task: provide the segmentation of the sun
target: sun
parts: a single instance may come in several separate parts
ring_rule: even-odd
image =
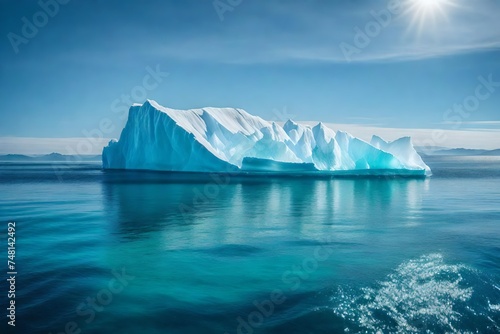
[[[435,9],[440,7],[445,1],[443,0],[413,0],[415,4],[413,5],[420,7],[420,9],[424,10],[425,11],[435,10]]]
[[[457,7],[455,0],[408,0],[405,13],[412,17],[409,28],[413,28],[416,24],[418,35],[431,26],[434,27],[438,20],[448,20],[449,7]]]

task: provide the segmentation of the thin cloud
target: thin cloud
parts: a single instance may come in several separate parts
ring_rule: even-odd
[[[484,121],[461,121],[461,125],[467,125],[486,126],[485,130],[486,129],[491,129],[491,126],[500,126],[500,121],[486,120]],[[439,124],[448,125],[454,125],[458,124],[456,122],[448,121],[444,121],[439,123]]]
[[[493,125],[500,125],[500,121],[466,121],[465,124],[476,124]]]
[[[454,55],[500,50],[500,22],[494,14],[498,5],[482,1],[473,7],[462,6],[450,13],[448,18],[436,27],[431,26],[419,32],[411,28],[411,14],[395,16],[389,24],[373,37],[369,37],[369,45],[361,47],[355,43],[356,29],[364,30],[367,23],[376,21],[370,13],[385,10],[386,4],[360,4],[347,9],[342,6],[325,6],[320,10],[313,6],[295,4],[292,10],[281,4],[265,4],[258,22],[251,9],[247,7],[237,7],[232,15],[238,16],[238,20],[228,20],[223,23],[225,28],[216,34],[208,32],[195,36],[180,36],[148,50],[152,55],[182,59],[237,64],[298,62],[327,62],[331,63],[368,62],[376,63],[410,61]],[[349,44],[360,50],[347,59],[340,46],[343,42]],[[284,30],[280,23],[285,16],[289,28]]]
[[[371,126],[356,124],[347,124],[325,123],[325,125],[336,131],[341,130],[349,133],[366,141],[369,141],[373,135],[377,135],[386,140],[391,141],[406,136],[410,136],[415,146],[440,146],[454,148],[487,149],[496,149],[500,148],[500,132],[493,129],[463,129],[457,130],[435,129],[411,128],[398,128]],[[298,122],[300,123],[313,126],[318,122],[310,121]]]
[[[24,154],[28,155],[35,154],[41,154],[58,153],[68,155],[75,155],[79,154],[84,155],[94,155],[102,153],[102,148],[109,142],[110,138],[103,138],[99,140],[78,137],[70,138],[45,138],[23,137],[0,137],[0,154]]]
[[[382,127],[378,126],[358,124],[347,124],[325,123],[325,125],[336,131],[341,130],[349,133],[366,141],[369,141],[373,135],[377,135],[387,140],[391,141],[406,136],[411,136],[415,146],[438,146],[454,148],[487,149],[496,149],[500,148],[500,129],[472,129],[450,130],[441,129],[401,128]],[[0,154],[48,154],[54,152],[65,154],[72,154],[83,142],[88,142],[88,138],[41,138],[19,137],[0,137]],[[92,151],[86,154],[101,154],[104,146],[109,142],[110,138],[104,138],[92,146]],[[313,126],[319,123],[314,121],[302,121],[301,124]]]

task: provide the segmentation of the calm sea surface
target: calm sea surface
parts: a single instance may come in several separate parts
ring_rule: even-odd
[[[500,157],[432,157],[425,159],[435,174],[429,179],[365,179],[249,178],[219,175],[206,176],[156,173],[103,172],[99,164],[31,163],[0,163],[1,264],[2,333],[14,332],[7,324],[7,222],[16,223],[16,333],[197,333],[374,333],[451,332],[500,333]]]

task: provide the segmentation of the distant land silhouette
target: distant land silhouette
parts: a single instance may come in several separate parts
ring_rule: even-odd
[[[84,162],[101,161],[101,155],[63,155],[59,153],[51,153],[44,155],[30,155],[14,154],[0,155],[0,161],[6,162],[11,161],[22,161],[43,162],[55,162],[59,161],[78,162]]]
[[[55,152],[44,155],[34,155],[12,154],[0,155],[0,161],[5,162],[13,161],[26,162],[55,162],[59,161],[76,162],[101,162],[101,155],[64,155]],[[417,152],[423,156],[433,156],[437,155],[446,156],[500,156],[500,149],[489,150],[481,149],[450,148],[438,147],[430,147],[426,148],[422,147],[416,147]]]
[[[500,149],[489,150],[481,149],[476,149],[454,148],[432,147],[428,148],[420,147],[416,147],[417,152],[423,156],[433,155],[465,156],[500,156]]]

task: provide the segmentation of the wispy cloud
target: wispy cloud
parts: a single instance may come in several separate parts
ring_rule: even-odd
[[[476,126],[476,129],[484,129],[489,130],[493,127],[500,127],[500,121],[490,120],[485,120],[481,121],[461,121],[461,125],[464,126],[472,126],[470,125]],[[447,125],[452,125],[456,126],[457,124],[456,122],[450,121],[444,121],[438,124]],[[470,127],[466,128],[470,130]]]
[[[325,123],[325,125],[336,131],[341,130],[349,133],[364,140],[369,141],[373,135],[377,135],[387,140],[394,140],[406,136],[411,136],[415,146],[423,146],[427,145],[448,147],[452,148],[493,149],[500,148],[500,130],[492,129],[474,129],[452,130],[408,128],[395,128],[361,124],[341,124]],[[18,137],[0,137],[0,154],[45,154],[56,152],[64,154],[71,154],[71,151],[81,143],[87,141],[87,138],[40,138]],[[101,154],[104,146],[109,142],[110,138],[103,138],[98,144],[93,146],[93,150],[88,154]],[[314,121],[303,121],[302,124],[314,126],[318,123]],[[440,131],[439,142],[433,141],[436,131]]]
[[[173,37],[161,44],[147,50],[154,55],[195,60],[203,60],[242,64],[249,63],[271,63],[291,61],[344,63],[348,61],[340,47],[341,43],[346,43],[356,47],[356,35],[359,30],[366,34],[366,27],[370,22],[377,23],[372,13],[386,10],[386,3],[355,3],[357,5],[341,6],[310,3],[294,4],[293,10],[279,2],[261,5],[259,9],[260,17],[255,14],[256,9],[251,6],[239,6],[232,14],[237,20],[227,20],[220,24],[226,29],[221,29],[214,33],[209,30],[196,36],[185,36]],[[373,37],[368,36],[368,45],[352,56],[349,61],[356,62],[391,62],[408,61],[495,50],[500,50],[500,22],[497,18],[496,13],[500,7],[498,3],[479,0],[476,6],[462,6],[451,9],[445,18],[434,17],[435,25],[427,25],[422,28],[412,26],[412,12],[395,16]]]
[[[472,124],[487,125],[500,125],[500,121],[467,121],[462,123],[468,124]]]
[[[412,13],[393,15],[388,25],[382,28],[378,34],[369,38],[369,44],[347,60],[339,45],[346,43],[354,46],[358,28],[365,33],[367,25],[376,21],[372,13],[387,10],[387,2],[340,2],[298,1],[246,2],[227,14],[227,18],[222,22],[218,20],[215,11],[210,3],[191,9],[190,14],[197,19],[196,23],[188,24],[181,22],[174,27],[169,23],[178,21],[175,11],[158,11],[155,15],[155,27],[144,23],[140,17],[120,27],[120,35],[130,38],[115,38],[110,49],[108,37],[91,41],[97,45],[92,48],[75,45],[56,54],[41,54],[36,56],[51,59],[56,63],[64,62],[93,63],[100,65],[114,65],[140,58],[171,59],[186,61],[202,61],[235,64],[316,62],[335,63],[360,62],[379,63],[409,61],[453,55],[500,50],[500,21],[497,17],[500,7],[500,2],[479,0],[472,5],[461,3],[459,7],[449,8],[446,17],[436,16],[432,24],[427,24],[420,28],[412,25]],[[78,37],[82,39],[89,38],[84,31]],[[195,25],[204,29],[194,29]],[[13,65],[20,60],[16,58]]]
[[[487,149],[495,149],[500,148],[500,132],[493,129],[465,129],[457,130],[435,129],[413,128],[397,128],[373,126],[369,125],[326,123],[324,124],[336,131],[341,130],[349,133],[366,141],[369,141],[373,135],[377,135],[387,140],[391,141],[406,136],[411,136],[415,146],[440,146],[454,148]],[[300,122],[301,124],[314,125],[318,122],[310,121]]]
[[[77,137],[71,138],[44,138],[22,137],[0,137],[0,154],[47,154],[55,152],[58,153],[71,155],[72,154],[78,154],[78,148],[83,143],[87,143],[90,138],[81,138]],[[109,142],[110,138],[103,138],[93,143],[95,144],[86,146],[92,149],[84,152],[87,154],[102,154],[102,148]]]

